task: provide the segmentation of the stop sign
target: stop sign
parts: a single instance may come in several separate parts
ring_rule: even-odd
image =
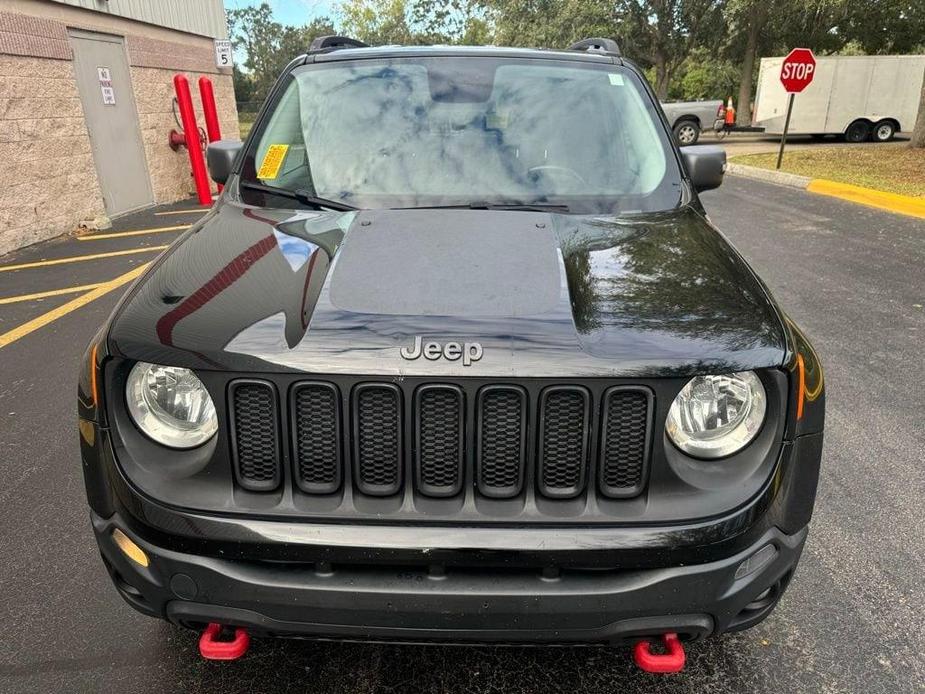
[[[816,60],[811,50],[804,48],[795,48],[784,59],[781,70],[780,79],[787,93],[800,93],[812,82],[816,66]]]

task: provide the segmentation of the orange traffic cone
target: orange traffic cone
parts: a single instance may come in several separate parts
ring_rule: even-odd
[[[730,126],[735,125],[736,116],[735,109],[733,103],[731,95],[728,99],[725,111],[725,124]]]

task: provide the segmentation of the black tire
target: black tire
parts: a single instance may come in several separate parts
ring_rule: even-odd
[[[845,131],[845,141],[853,143],[860,143],[866,141],[870,134],[871,128],[869,122],[862,120],[858,120],[851,123]]]
[[[870,139],[874,142],[888,142],[892,140],[896,133],[896,126],[894,122],[890,120],[881,120],[873,126],[870,132]]]
[[[699,124],[695,121],[691,120],[681,120],[674,125],[673,130],[676,140],[680,146],[694,145],[699,139],[701,131]]]

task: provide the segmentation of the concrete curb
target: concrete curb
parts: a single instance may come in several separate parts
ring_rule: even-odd
[[[732,162],[728,162],[726,172],[732,174],[798,189],[807,189],[810,183],[813,179],[809,177],[773,170],[750,166]]]
[[[901,195],[824,179],[814,179],[809,177],[730,162],[727,166],[727,173],[803,190],[811,193],[833,197],[854,203],[887,211],[893,213],[925,219],[925,198]]]
[[[925,219],[925,198],[909,196],[886,192],[824,179],[813,179],[806,189],[812,193],[834,197],[855,203],[917,218]]]

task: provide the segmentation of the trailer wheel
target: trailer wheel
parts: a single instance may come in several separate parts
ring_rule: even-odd
[[[698,141],[701,131],[697,122],[690,120],[682,120],[674,124],[673,131],[678,142],[681,146],[692,145]]]
[[[871,140],[875,142],[887,142],[893,139],[896,131],[895,123],[889,120],[882,120],[874,125],[870,135]]]
[[[869,122],[862,120],[856,120],[849,125],[845,132],[845,141],[853,143],[858,143],[866,141],[868,138],[871,130]]]

